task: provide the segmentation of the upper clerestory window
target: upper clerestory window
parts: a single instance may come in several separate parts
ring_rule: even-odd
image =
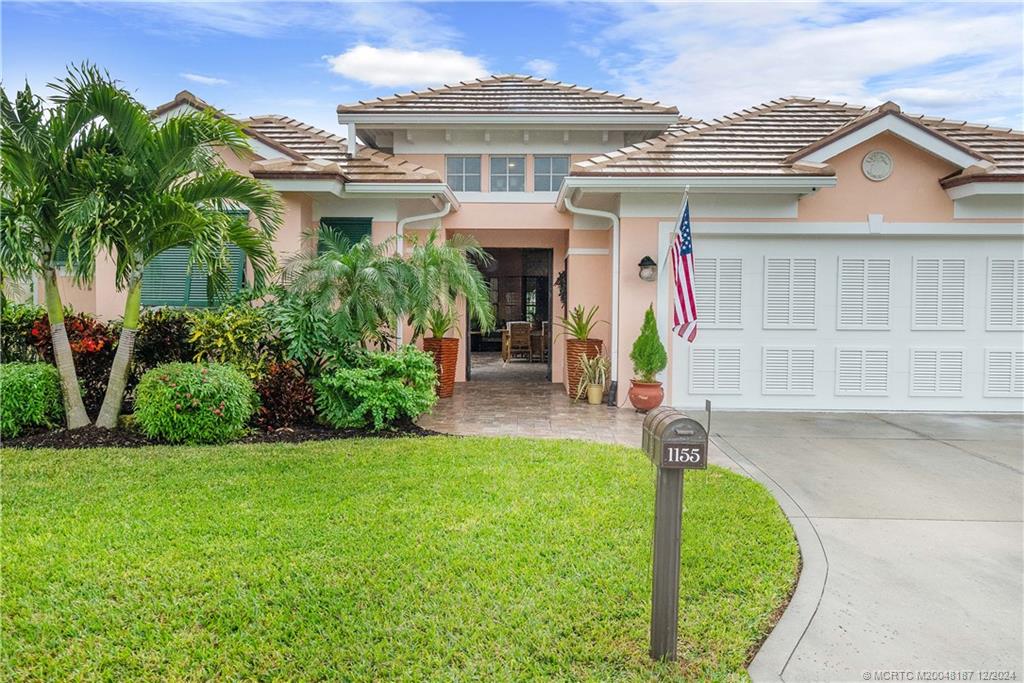
[[[481,191],[481,156],[448,156],[446,160],[446,172],[447,182],[453,191]]]
[[[546,155],[542,156],[538,155],[534,160],[534,191],[558,191],[564,177],[568,174],[569,164],[569,157],[564,155],[554,156]]]
[[[490,161],[490,190],[495,193],[504,191],[519,192],[525,191],[525,156],[491,156]]]

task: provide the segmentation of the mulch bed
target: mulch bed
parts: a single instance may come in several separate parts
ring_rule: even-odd
[[[65,449],[94,448],[133,448],[161,444],[130,428],[111,430],[94,426],[87,426],[78,429],[40,430],[23,434],[16,438],[4,440],[1,447],[29,449],[40,448]],[[439,432],[424,429],[410,422],[396,426],[393,430],[375,432],[365,429],[346,429],[342,430],[316,425],[280,429],[272,431],[255,430],[234,443],[249,444],[272,443],[296,443],[336,439],[421,437],[445,435]]]

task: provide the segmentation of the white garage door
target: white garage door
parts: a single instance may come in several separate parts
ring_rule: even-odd
[[[696,244],[695,280],[701,333],[692,345],[673,337],[672,404],[691,407],[710,397],[718,408],[770,409],[1015,411],[1024,408],[1024,256],[1020,239],[831,238],[703,237]]]

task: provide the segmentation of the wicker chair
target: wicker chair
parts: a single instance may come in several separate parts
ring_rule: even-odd
[[[527,322],[516,322],[508,324],[509,334],[509,341],[508,360],[510,361],[519,358],[524,358],[533,361],[533,351],[531,343],[531,325]]]

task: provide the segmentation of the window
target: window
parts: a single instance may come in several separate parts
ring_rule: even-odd
[[[564,177],[568,174],[569,162],[569,156],[534,156],[534,191],[558,191]]]
[[[891,268],[889,259],[860,259],[840,258],[838,266],[838,304],[837,329],[865,329],[884,330],[889,328],[889,323]]]
[[[701,328],[708,329],[741,329],[742,267],[742,258],[714,258],[700,257],[694,259],[694,284],[698,317]]]
[[[965,287],[966,263],[964,259],[915,258],[913,264],[912,321],[912,329],[964,329],[965,309]]]
[[[1002,330],[1017,330],[1024,329],[1024,259],[989,258],[987,313],[987,329],[995,331]]]
[[[986,349],[985,358],[984,396],[989,397],[1019,397],[1024,396],[1024,351],[1013,349]]]
[[[189,248],[184,246],[170,248],[158,255],[146,265],[142,283],[141,302],[143,306],[162,306],[205,307],[219,303],[222,297],[211,297],[208,285],[208,271],[204,268],[189,268]],[[236,245],[228,244],[229,267],[227,296],[233,295],[243,288],[245,276],[245,255]],[[243,210],[229,210],[224,213],[247,220],[250,212]]]
[[[769,329],[815,329],[816,284],[816,258],[769,258],[765,257],[764,316],[764,328]]]
[[[809,347],[792,348],[776,347],[763,347],[762,390],[765,395],[777,394],[814,395],[814,366],[815,350]]]
[[[887,349],[836,348],[836,395],[845,395],[884,396],[888,394],[888,378],[889,366]]]
[[[962,396],[964,361],[964,353],[962,349],[941,349],[913,348],[910,352],[910,396]]]
[[[449,156],[446,160],[446,170],[447,182],[453,191],[481,191],[481,156]]]
[[[690,394],[739,394],[741,390],[741,375],[740,368],[741,352],[739,347],[713,347],[695,348],[691,346],[690,353]]]
[[[336,234],[345,236],[352,245],[372,234],[372,218],[362,217],[323,217],[320,221],[321,229],[328,228]],[[324,251],[323,243],[318,241],[318,254]]]
[[[490,191],[495,192],[507,191],[516,192],[525,191],[525,156],[491,156],[490,161]]]

